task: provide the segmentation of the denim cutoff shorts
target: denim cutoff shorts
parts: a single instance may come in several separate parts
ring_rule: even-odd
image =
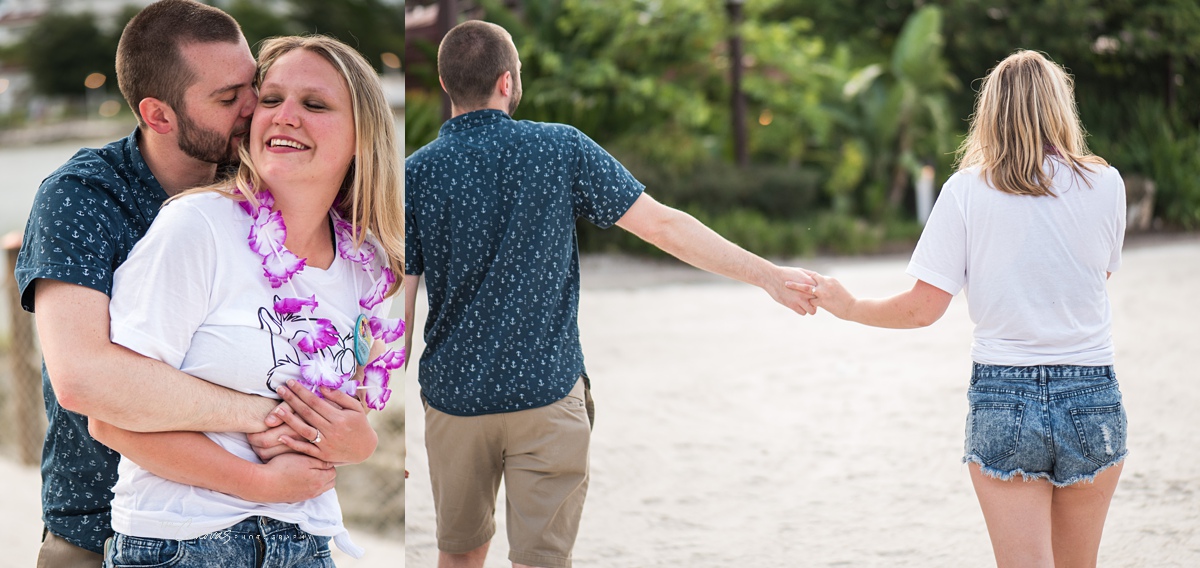
[[[967,418],[964,461],[978,463],[985,474],[1005,481],[1019,474],[1026,480],[1044,478],[1059,488],[1092,479],[1103,470],[1122,461],[1126,456],[1127,420],[1118,384],[1111,366],[1050,365],[1017,367],[975,363],[968,395],[970,410]]]
[[[188,540],[173,540],[137,537],[117,533],[106,548],[104,564],[105,568],[137,567],[178,567],[249,568],[261,566],[276,568],[330,568],[335,566],[330,557],[329,538],[310,534],[291,524],[264,517],[251,517],[230,527]]]

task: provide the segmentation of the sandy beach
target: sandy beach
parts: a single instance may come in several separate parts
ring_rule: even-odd
[[[591,450],[592,480],[575,555],[577,567],[875,566],[980,567],[994,565],[984,522],[961,461],[971,334],[965,298],[956,297],[943,319],[925,330],[893,331],[860,327],[823,314],[801,318],[776,305],[761,290],[697,272],[681,265],[600,257],[584,259],[580,324],[588,370],[592,378],[598,413]],[[1100,553],[1103,567],[1200,567],[1200,454],[1192,440],[1200,423],[1200,386],[1187,362],[1200,341],[1200,236],[1132,239],[1126,246],[1123,267],[1110,281],[1118,373],[1128,410],[1130,456],[1111,508]],[[408,461],[406,567],[436,566],[434,526],[416,371],[406,376]],[[907,256],[869,259],[806,259],[796,263],[836,276],[860,296],[884,296],[912,286],[904,272]],[[486,567],[507,567],[502,488],[497,532]]]

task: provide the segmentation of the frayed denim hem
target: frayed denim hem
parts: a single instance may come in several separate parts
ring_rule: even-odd
[[[1075,476],[1064,481],[1059,481],[1053,478],[1050,473],[1044,472],[1028,473],[1021,469],[1009,470],[1004,470],[985,465],[980,457],[970,453],[962,458],[963,463],[974,463],[980,466],[980,471],[989,477],[1003,481],[1010,481],[1018,475],[1022,476],[1023,481],[1027,482],[1039,479],[1045,479],[1055,487],[1061,488],[1085,482],[1093,482],[1096,476],[1113,466],[1122,462],[1128,455],[1128,449],[1116,458],[1100,467],[1090,474]]]

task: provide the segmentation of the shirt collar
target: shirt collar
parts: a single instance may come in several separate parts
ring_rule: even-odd
[[[493,109],[484,109],[463,114],[450,119],[443,124],[439,131],[439,136],[442,136],[460,132],[474,128],[494,124],[506,120],[513,120],[508,114],[502,111]]]
[[[135,127],[134,131],[125,139],[126,145],[125,150],[127,154],[127,163],[132,166],[143,186],[147,188],[161,201],[165,201],[168,197],[165,191],[145,161],[140,149],[139,138],[139,129]]]

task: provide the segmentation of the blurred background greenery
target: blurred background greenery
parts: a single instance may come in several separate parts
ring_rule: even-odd
[[[1160,229],[1197,229],[1200,221],[1200,5],[1193,0],[941,0],[610,0],[602,2],[583,0],[406,0],[406,16],[426,15],[443,5],[455,5],[455,21],[480,17],[510,30],[523,60],[524,98],[514,118],[569,123],[579,128],[620,158],[657,199],[688,211],[748,249],[767,255],[870,252],[912,242],[919,233],[912,186],[922,167],[933,166],[938,187],[953,172],[954,152],[966,131],[979,79],[1002,58],[1019,48],[1041,51],[1075,75],[1077,104],[1093,150],[1127,175],[1152,180],[1158,188],[1154,214]],[[406,18],[406,153],[433,140],[443,119],[435,65],[437,37]],[[749,166],[735,165],[731,121],[730,36],[742,37]],[[621,231],[600,231],[581,223],[580,242],[584,250],[650,250]],[[730,8],[742,10],[741,24],[731,24]]]
[[[95,113],[98,99],[117,101],[120,97],[115,80],[115,51],[124,24],[151,1],[147,0],[0,0],[0,95],[7,88],[13,88],[0,106],[0,129],[84,117]],[[359,50],[380,73],[398,73],[403,46],[402,17],[399,0],[210,0],[203,2],[223,9],[239,22],[255,54],[259,41],[272,36],[315,33],[331,35]],[[111,112],[100,112],[105,117],[130,113],[123,101],[110,105]],[[18,95],[14,90],[27,79],[30,87]]]

